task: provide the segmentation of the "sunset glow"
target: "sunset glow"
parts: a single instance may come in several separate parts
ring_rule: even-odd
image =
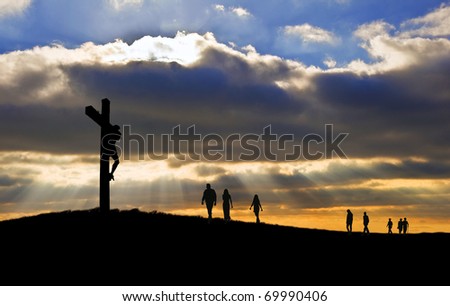
[[[362,231],[362,215],[365,210],[371,218],[371,231],[385,233],[387,219],[409,218],[411,232],[450,232],[450,149],[449,145],[450,61],[450,3],[437,1],[386,1],[361,3],[357,1],[288,1],[281,8],[276,1],[219,3],[205,0],[195,2],[163,1],[92,1],[82,0],[69,12],[65,9],[66,1],[8,1],[0,5],[0,134],[0,220],[47,212],[96,208],[99,204],[99,126],[84,114],[85,107],[91,105],[98,110],[103,97],[111,100],[111,122],[122,127],[120,164],[111,185],[111,208],[162,212],[206,217],[206,208],[200,204],[205,183],[211,183],[219,198],[213,217],[223,218],[221,194],[228,187],[234,202],[232,220],[254,222],[254,215],[249,209],[253,195],[258,194],[264,209],[260,218],[265,223],[344,231],[347,208],[355,213],[354,231]]]

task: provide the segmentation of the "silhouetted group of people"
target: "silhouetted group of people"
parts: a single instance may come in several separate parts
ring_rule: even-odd
[[[397,224],[397,228],[399,232],[399,234],[405,234],[408,232],[409,226],[409,221],[408,223],[406,216],[404,219],[400,218]],[[389,219],[386,226],[388,229],[388,234],[392,234],[393,232],[392,230],[393,226],[393,222],[391,218],[389,218]]]
[[[408,232],[409,226],[409,221],[408,223],[406,216],[404,219],[400,218],[398,222],[397,228],[399,232],[399,234],[405,234]],[[350,209],[347,209],[346,226],[347,232],[351,233],[352,231],[353,218],[353,214]],[[369,217],[365,211],[363,214],[363,226],[364,224],[363,234],[369,234],[370,232],[368,227],[369,223]],[[388,233],[388,234],[392,234],[393,232],[392,233],[393,222],[391,218],[390,217],[387,223]]]
[[[114,125],[109,128],[103,140],[102,138],[102,146],[104,146],[104,155],[102,155],[102,159],[111,157],[114,162],[110,173],[109,174],[109,180],[114,180],[114,173],[119,163],[118,150],[117,152],[116,142],[120,140],[121,137],[120,126]],[[208,215],[208,223],[210,223],[212,219],[212,214],[213,206],[216,206],[217,202],[217,196],[215,190],[211,188],[211,186],[208,182],[202,196],[201,205],[206,204]],[[233,208],[233,201],[228,189],[224,189],[222,196],[223,204],[223,211],[225,223],[227,223],[231,220],[230,213],[230,209]],[[253,209],[256,219],[256,223],[260,223],[259,213],[263,210],[258,195],[255,193],[251,204],[249,210]],[[409,223],[406,218],[400,218],[398,222],[397,227],[399,234],[407,234],[409,227]],[[350,209],[347,209],[346,228],[349,233],[353,231],[352,227],[353,221],[353,214]],[[369,217],[365,211],[363,214],[363,234],[369,234],[370,232],[368,227],[369,223]],[[388,234],[392,234],[393,222],[390,217],[386,226],[388,229]]]
[[[217,202],[217,195],[215,189],[211,188],[211,184],[207,183],[206,188],[203,193],[201,204],[206,204],[207,211],[208,215],[208,223],[210,223],[212,219],[212,214],[213,206],[216,206]],[[230,213],[230,209],[233,208],[233,203],[231,195],[228,190],[229,189],[225,189],[222,195],[224,220],[226,224],[231,220]],[[259,215],[260,211],[263,211],[259,198],[257,194],[255,194],[252,202],[250,206],[249,210],[253,209],[256,219],[256,223],[260,223]]]
[[[399,232],[399,234],[406,234],[408,232],[409,226],[409,221],[408,223],[406,216],[404,219],[400,218],[398,222],[397,228]]]
[[[353,232],[352,231],[353,218],[353,214],[350,209],[347,209],[346,228],[349,233]],[[363,214],[363,226],[364,224],[363,234],[369,234],[370,232],[368,227],[369,223],[369,217],[365,211]]]
[[[352,228],[353,220],[353,214],[350,209],[347,209],[346,226],[347,231],[350,233],[354,230]],[[363,234],[369,234],[370,232],[368,227],[369,223],[369,217],[365,211],[363,214],[363,226],[364,224]]]
[[[116,142],[120,140],[121,137],[120,126],[114,125],[109,128],[103,140],[102,138],[102,146],[104,146],[104,152],[101,158],[103,159],[111,157],[114,162],[110,173],[109,174],[109,180],[114,180],[114,173],[119,163],[118,150],[117,152]],[[216,206],[217,202],[217,196],[215,190],[211,188],[211,186],[208,182],[202,196],[201,204],[207,203],[206,204],[208,215],[208,222],[211,222],[213,206]],[[233,208],[233,201],[228,189],[225,189],[222,195],[224,220],[227,224],[231,220],[230,213],[230,209]],[[249,210],[253,209],[256,219],[256,223],[260,223],[259,213],[263,210],[258,195],[255,194]],[[409,223],[406,218],[400,218],[397,224],[397,227],[399,234],[407,234],[409,227]],[[346,228],[349,233],[353,231],[352,227],[353,221],[353,214],[350,209],[347,209]],[[369,217],[365,211],[363,214],[363,234],[369,234],[370,232],[368,227],[369,223]],[[390,217],[386,226],[388,229],[388,234],[392,234],[393,222]]]

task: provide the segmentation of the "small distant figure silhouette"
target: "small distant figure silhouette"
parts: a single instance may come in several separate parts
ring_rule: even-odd
[[[227,223],[231,220],[230,213],[230,208],[233,208],[232,199],[230,194],[229,193],[228,189],[224,189],[223,196],[222,194],[223,204],[223,210],[225,223]]]
[[[366,212],[364,212],[363,217],[363,222],[364,228],[363,233],[365,234],[369,234],[368,223],[369,225],[369,217]]]
[[[114,173],[116,170],[120,162],[119,161],[118,150],[117,152],[116,142],[120,140],[121,136],[120,127],[119,125],[115,125],[110,128],[110,129],[106,135],[103,143],[105,147],[106,151],[107,157],[111,157],[114,161],[111,171],[109,175],[109,181],[114,180]]]
[[[402,222],[402,228],[403,234],[406,234],[409,228],[409,222],[408,222],[406,217],[405,217]]]
[[[255,194],[251,205],[249,209],[250,210],[251,210],[253,206],[253,210],[256,217],[256,223],[260,223],[259,214],[260,211],[263,211],[263,209],[258,196],[259,195]]]
[[[398,224],[397,228],[399,232],[400,235],[403,231],[403,221],[401,217],[398,222]]]
[[[393,223],[390,217],[387,223],[388,230],[388,234],[392,234],[392,231]]]
[[[202,200],[201,202],[202,206],[205,202],[206,204],[208,215],[208,223],[210,223],[212,219],[212,212],[213,206],[216,206],[217,199],[215,190],[211,188],[211,186],[208,182],[206,185],[206,189],[204,190]]]
[[[350,209],[347,209],[346,226],[347,231],[350,233],[352,232],[353,215],[353,214]]]

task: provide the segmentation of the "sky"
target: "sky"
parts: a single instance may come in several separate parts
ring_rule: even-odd
[[[221,195],[226,187],[233,198],[232,220],[255,222],[255,217],[249,209],[254,194],[258,194],[262,205],[261,222],[331,230],[345,230],[346,209],[351,209],[354,215],[353,231],[362,231],[363,211],[370,215],[370,231],[384,233],[388,219],[408,218],[411,232],[450,232],[450,36],[450,1],[332,0],[241,1],[173,0],[0,0],[0,220],[49,212],[97,208],[99,204],[99,161],[100,127],[83,112],[88,104],[100,111],[102,98],[111,101],[111,123],[121,126],[122,138],[118,144],[120,163],[111,182],[111,209],[135,209],[207,217],[207,210],[200,202],[206,183],[210,183],[219,197],[212,217],[223,218]]]

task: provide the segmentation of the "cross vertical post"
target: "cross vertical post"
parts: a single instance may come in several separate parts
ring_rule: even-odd
[[[109,167],[109,157],[106,153],[106,148],[104,144],[105,138],[108,132],[108,127],[110,124],[110,101],[107,99],[102,99],[102,109],[101,114],[103,123],[101,126],[101,137],[100,160],[100,212],[105,213],[109,212],[110,208],[110,190]]]
[[[101,114],[92,106],[86,106],[85,110],[85,114],[98,124],[101,128],[100,143],[100,186],[99,195],[100,213],[108,213],[110,210],[110,176],[109,161],[110,155],[108,154],[107,143],[107,136],[110,131],[112,126],[110,122],[110,101],[105,97],[102,101]]]

